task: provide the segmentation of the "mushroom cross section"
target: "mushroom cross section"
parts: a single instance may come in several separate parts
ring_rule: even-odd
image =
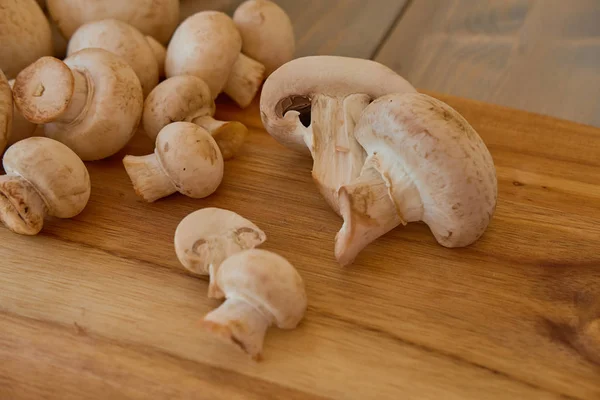
[[[124,147],[135,133],[141,119],[143,107],[143,95],[139,79],[129,64],[120,57],[106,50],[97,48],[88,48],[72,54],[63,61],[50,57],[43,57],[20,72],[16,79],[13,89],[15,103],[24,117],[31,122],[44,125],[45,135],[65,144],[85,161],[99,160],[113,155]]]
[[[261,360],[265,333],[272,324],[282,329],[295,329],[304,316],[307,306],[307,299],[303,279],[291,263],[283,257],[270,251],[258,249],[250,249],[234,254],[222,263],[216,275],[215,284],[226,299],[224,303],[203,318],[202,323],[205,329],[227,342],[238,347],[256,360]]]
[[[470,245],[482,236],[492,218],[497,201],[497,179],[493,159],[483,140],[466,120],[450,106],[430,96],[418,93],[384,95],[366,108],[355,130],[355,137],[368,154],[361,175],[339,189],[339,202],[344,224],[336,236],[335,253],[340,264],[348,266],[365,246],[398,225],[421,221],[428,225],[438,243],[446,247],[460,247]]]
[[[224,161],[234,157],[244,143],[248,130],[242,123],[235,121],[220,121],[213,118],[216,108],[215,104],[208,86],[202,79],[191,75],[180,75],[168,79],[160,83],[149,95],[145,101],[142,120],[145,133],[154,141],[158,133],[164,126],[176,121],[183,121],[195,123],[210,132],[220,148]]]
[[[0,219],[13,232],[25,235],[36,235],[42,229],[45,216],[54,216],[60,218],[71,218],[79,214],[86,207],[91,192],[90,177],[84,164],[76,154],[62,143],[45,137],[30,137],[22,140],[9,147],[3,156],[3,165],[7,175],[0,176]]]
[[[208,293],[209,297],[222,297],[222,293],[216,290],[214,281],[219,267],[224,260],[236,253],[259,246],[266,241],[266,235],[262,230],[249,220],[232,211],[212,207],[208,207],[193,212],[185,217],[178,225],[174,237],[174,245],[177,256],[182,265],[191,272],[198,275],[210,275],[210,283]]]
[[[11,134],[13,121],[13,103],[12,92],[6,77],[1,69],[0,72],[0,154],[3,152],[8,142],[9,136]]]
[[[354,137],[354,128],[363,110],[372,100],[390,93],[417,92],[410,83],[387,67],[370,60],[333,56],[311,56],[293,60],[285,64],[270,75],[263,87],[260,104],[261,118],[266,130],[282,144],[291,149],[312,155],[314,161],[312,175],[321,193],[332,208],[338,213],[337,191],[339,187],[350,182],[358,176],[367,154]]]

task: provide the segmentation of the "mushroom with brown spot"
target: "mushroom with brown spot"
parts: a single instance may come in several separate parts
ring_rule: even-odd
[[[43,125],[38,125],[27,120],[21,113],[16,106],[16,104],[13,104],[13,121],[12,128],[8,136],[8,144],[9,146],[23,139],[34,136],[43,136]],[[14,85],[15,80],[13,79],[8,82],[10,86],[12,95],[12,89]]]
[[[222,181],[224,170],[224,164],[222,156],[216,142],[206,130],[190,122],[175,122],[164,127],[159,133],[156,139],[154,153],[143,156],[136,156],[128,155],[124,157],[123,164],[132,182],[135,192],[147,202],[152,202],[177,192],[192,198],[204,198],[215,192]]]
[[[177,226],[174,237],[174,245],[177,257],[182,265],[189,271],[197,275],[208,275],[211,279],[208,292],[209,297],[216,297],[214,278],[222,262],[232,255],[245,250],[254,248],[265,242],[266,234],[252,222],[236,213],[225,209],[211,207],[207,207],[188,214]]]
[[[45,137],[33,137],[22,140],[8,148],[3,157],[3,165],[7,175],[0,176],[0,219],[13,232],[25,235],[36,235],[41,231],[46,215],[61,218],[73,218],[83,211],[89,200],[91,190],[89,174],[84,164],[76,154],[62,143]]]
[[[136,28],[145,35],[155,37],[161,44],[166,44],[169,40],[179,21],[179,0],[104,0],[100,1],[78,0],[47,0],[47,7],[51,17],[56,23],[63,36],[69,40],[75,31],[82,25],[89,22],[112,18],[125,22]]]
[[[462,116],[448,105],[420,92],[388,95],[377,99],[364,110],[355,130],[356,139],[369,155],[359,176],[339,189],[339,204],[344,223],[336,237],[335,252],[337,260],[343,265],[349,265],[364,247],[398,225],[421,221],[428,225],[438,243],[446,247],[461,247],[470,245],[481,237],[491,221],[497,198],[497,179],[493,159],[483,140]]]
[[[51,56],[53,52],[53,45],[50,24],[36,0],[1,0],[0,5],[0,68],[9,80],[15,78],[20,71],[39,58],[45,56]]]
[[[335,212],[339,213],[337,191],[341,186],[350,182],[358,176],[367,154],[354,137],[354,128],[362,112],[371,101],[386,94],[395,93],[416,92],[412,85],[384,65],[368,60],[334,56],[311,56],[296,59],[285,64],[273,73],[264,84],[260,101],[260,107],[262,122],[271,136],[290,149],[311,154],[314,161],[312,175],[322,195]]]
[[[292,60],[295,52],[295,35],[291,20],[284,10],[273,1],[265,0],[247,0],[236,9],[233,15],[233,19],[242,37],[242,53],[264,65],[266,69],[265,76],[269,76],[274,71],[282,65]]]
[[[135,133],[141,119],[143,107],[143,96],[140,82],[132,68],[120,57],[102,49],[90,48],[71,54],[64,62],[52,57],[43,57],[23,70],[16,78],[13,90],[15,102],[19,110],[28,121],[38,124],[44,124],[45,135],[66,144],[85,161],[98,160],[114,155],[126,145]]]
[[[242,123],[235,121],[218,121],[213,118],[216,108],[215,104],[208,86],[202,79],[191,75],[180,75],[168,79],[160,83],[149,95],[145,101],[142,121],[145,133],[154,141],[162,128],[172,122],[181,121],[192,122],[208,130],[219,145],[224,161],[234,157],[244,143],[248,130]]]
[[[136,73],[142,86],[144,97],[159,83],[159,65],[161,61],[156,58],[161,56],[160,52],[162,45],[150,37],[144,35],[134,27],[122,21],[114,19],[105,19],[84,24],[75,31],[68,44],[67,56],[86,48],[102,48],[115,54],[126,60]],[[156,50],[158,54],[154,55]],[[163,47],[162,51],[166,51]]]
[[[217,291],[227,300],[203,318],[202,326],[216,336],[238,347],[256,360],[261,359],[265,334],[270,325],[275,325],[281,329],[295,329],[303,318],[307,307],[307,299],[303,279],[291,263],[283,257],[270,251],[258,249],[249,249],[232,255],[222,263],[213,279]]]
[[[247,107],[255,97],[263,80],[265,68],[262,64],[242,54],[242,39],[232,19],[227,14],[217,11],[202,11],[187,18],[178,26],[168,46],[165,64],[165,70],[167,78],[179,75],[194,75],[204,80],[209,86],[213,99],[223,91],[242,108]]]

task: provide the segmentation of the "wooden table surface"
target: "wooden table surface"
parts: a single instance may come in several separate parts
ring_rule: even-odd
[[[453,97],[437,95],[463,114],[476,128],[492,152],[499,176],[498,210],[485,236],[471,247],[451,250],[439,246],[422,223],[398,228],[368,247],[350,268],[340,268],[333,256],[334,235],[342,223],[319,196],[310,176],[311,160],[283,148],[261,129],[257,105],[243,112],[221,105],[219,118],[238,118],[252,129],[241,156],[227,163],[224,182],[215,195],[199,201],[176,195],[148,205],[135,196],[120,160],[124,153],[142,155],[151,151],[152,143],[140,134],[121,155],[88,165],[93,183],[91,202],[82,214],[73,220],[49,221],[38,237],[23,237],[0,228],[0,399],[172,399],[483,399],[600,399],[600,254],[599,129]],[[291,260],[306,281],[309,305],[305,319],[296,331],[269,330],[262,363],[257,363],[198,329],[198,319],[220,303],[206,298],[207,281],[187,275],[177,261],[172,240],[176,225],[186,214],[209,205],[237,211],[263,228],[268,237],[265,247]]]

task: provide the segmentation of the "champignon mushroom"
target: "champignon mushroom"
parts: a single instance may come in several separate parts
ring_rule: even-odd
[[[102,48],[122,57],[133,69],[136,73],[142,86],[144,97],[159,83],[159,61],[156,57],[151,43],[141,32],[132,26],[122,21],[114,19],[106,19],[83,24],[75,31],[68,44],[67,56],[86,48]],[[154,41],[155,45],[160,46],[158,42]]]
[[[242,108],[247,107],[255,97],[263,80],[265,68],[262,64],[240,53],[242,46],[242,39],[232,19],[227,14],[217,11],[202,11],[187,18],[178,26],[168,46],[165,64],[165,70],[167,78],[179,75],[193,75],[203,79],[209,86],[214,100],[223,91],[237,103]]]
[[[69,40],[75,31],[82,25],[89,22],[111,18],[117,19],[127,23],[136,28],[145,35],[152,36],[165,45],[169,40],[179,21],[179,0],[104,0],[100,1],[78,0],[47,0],[47,7],[51,17],[56,23],[63,36]]]
[[[274,324],[281,329],[295,329],[304,316],[307,306],[307,298],[303,280],[292,264],[282,256],[269,251],[258,249],[249,249],[232,255],[221,264],[214,279],[216,288],[221,298],[226,297],[225,302],[205,316],[202,322],[203,327],[220,338],[238,347],[258,361],[261,357],[264,339],[267,329]]]
[[[50,24],[36,0],[2,0],[0,7],[0,67],[8,79],[12,79],[24,68],[39,58],[45,56],[53,55],[53,48]]]
[[[34,136],[43,136],[43,125],[38,125],[27,120],[21,113],[14,103],[13,112],[13,120],[12,129],[8,137],[8,144],[9,146],[23,139]],[[14,86],[15,79],[9,81],[11,91]]]
[[[147,202],[152,202],[177,192],[193,198],[204,198],[214,193],[222,181],[224,170],[223,158],[215,141],[206,130],[192,123],[186,122],[175,122],[164,127],[157,136],[154,153],[146,156],[136,156],[128,155],[124,157],[123,164],[133,184],[135,192]]]
[[[334,56],[312,56],[295,59],[285,64],[273,73],[266,81],[263,87],[260,102],[261,117],[266,130],[279,142],[290,149],[305,153],[309,151],[314,160],[312,175],[322,195],[335,212],[339,213],[337,190],[357,177],[365,160],[366,154],[354,137],[354,127],[365,107],[374,99],[389,93],[417,92],[405,79],[388,68],[378,63],[368,60]]]
[[[446,247],[459,247],[471,245],[484,233],[494,213],[497,196],[497,181],[493,159],[483,140],[462,116],[448,105],[427,95],[418,93],[406,93],[384,96],[376,100],[365,109],[355,129],[355,137],[368,154],[360,176],[339,189],[339,204],[344,223],[336,237],[335,254],[341,265],[349,265],[367,244],[399,225],[422,220],[428,225],[438,243]]]
[[[71,218],[83,211],[89,199],[91,190],[89,174],[84,164],[76,154],[62,143],[45,137],[31,137],[20,141],[8,148],[3,157],[3,165],[7,175],[0,176],[0,219],[13,232],[25,235],[35,235],[41,231],[45,216],[54,216],[60,218]]]
[[[166,47],[159,42],[151,36],[146,36],[146,39],[152,50],[154,54],[154,57],[157,62],[158,66],[159,80],[165,77],[165,67],[166,51]]]
[[[266,69],[265,76],[269,75],[283,64],[292,60],[295,52],[295,41],[294,30],[290,19],[286,12],[274,2],[267,0],[246,0],[234,12],[233,19],[241,35],[243,44],[241,52],[264,65]]]
[[[187,215],[178,225],[174,237],[174,245],[177,256],[182,265],[193,274],[210,276],[211,280],[208,293],[209,297],[216,297],[214,279],[221,263],[230,256],[244,250],[254,248],[265,242],[266,236],[264,232],[249,220],[232,211],[218,208],[208,207]]]
[[[5,75],[0,68],[0,153],[2,153],[7,145],[9,136],[11,132],[13,123],[13,102],[11,89]]]
[[[44,125],[45,135],[66,144],[85,161],[98,160],[111,156],[123,148],[135,133],[141,119],[143,104],[143,97],[141,85],[134,71],[122,58],[102,49],[92,48],[82,50],[69,56],[64,62],[52,57],[43,57],[23,70],[17,77],[13,90],[15,103],[25,118],[31,122]]]
[[[176,121],[185,121],[194,123],[209,131],[217,143],[225,160],[232,158],[237,153],[244,142],[248,130],[242,123],[235,121],[218,121],[213,118],[216,108],[215,104],[208,86],[202,79],[191,75],[180,75],[168,79],[160,83],[150,94],[145,101],[142,121],[145,133],[154,141],[160,130],[169,123]]]

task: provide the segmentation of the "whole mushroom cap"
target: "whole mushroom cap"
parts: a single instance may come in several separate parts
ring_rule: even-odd
[[[285,64],[271,74],[264,84],[260,100],[261,119],[267,131],[284,146],[302,153],[309,153],[302,133],[305,129],[299,118],[300,113],[310,111],[312,98],[317,95],[325,95],[333,97],[343,97],[353,94],[365,94],[374,99],[390,93],[416,92],[415,88],[406,80],[384,65],[370,60],[336,56],[309,56],[295,59]]]
[[[47,205],[49,214],[61,218],[72,218],[81,212],[85,207],[89,199],[91,190],[88,171],[81,159],[70,149],[60,142],[44,137],[31,137],[20,141],[8,148],[3,159],[3,165],[7,174],[18,175],[33,185]]]
[[[93,1],[87,0],[47,0],[47,7],[52,18],[56,23],[61,33],[66,39],[70,39],[78,27],[88,22],[111,18],[123,21],[131,25],[144,34],[152,36],[163,44],[167,43],[179,21],[179,0],[97,0]]]
[[[216,142],[206,130],[192,123],[186,122],[175,122],[164,127],[157,137],[156,142],[155,153],[165,173],[169,176],[177,190],[190,197],[201,198],[211,194],[216,190],[222,181],[224,170],[224,161]]]
[[[189,75],[180,75],[168,79],[160,83],[148,96],[145,101],[143,115],[143,126],[146,133],[150,138],[155,138],[163,127],[174,121],[191,121],[192,117],[210,116],[214,114],[215,108],[215,104],[212,95],[208,86],[202,79]]]
[[[224,294],[226,298],[242,298],[264,313],[270,313],[275,319],[276,325],[282,329],[294,329],[301,320],[307,307],[307,298],[302,278],[294,267],[283,257],[270,251],[259,249],[250,249],[235,254],[226,259],[219,268],[216,279],[216,284]]]
[[[0,153],[2,153],[7,145],[8,139],[12,129],[13,113],[13,107],[12,92],[8,82],[2,70],[0,70]]]
[[[68,44],[67,56],[86,48],[102,48],[119,56],[129,63],[139,78],[145,97],[159,83],[159,68],[152,48],[144,35],[138,30],[125,22],[114,19],[106,19],[87,23],[79,27],[72,36]]]
[[[282,8],[272,1],[264,0],[247,0],[238,7],[234,13],[233,19],[241,35],[243,43],[242,52],[253,59],[263,64],[266,68],[266,76],[270,75],[276,69],[293,58],[295,51],[295,39],[294,30],[290,18]]]
[[[13,79],[24,68],[39,58],[53,54],[53,48],[50,25],[38,3],[34,0],[2,0],[0,7],[0,68],[6,75],[8,79]]]
[[[168,46],[165,64],[165,71],[167,78],[179,75],[194,75],[204,80],[209,86],[213,99],[221,93],[228,79],[235,61],[239,56],[242,46],[242,39],[233,21],[227,14],[217,11],[203,11],[186,18],[177,28]]]

